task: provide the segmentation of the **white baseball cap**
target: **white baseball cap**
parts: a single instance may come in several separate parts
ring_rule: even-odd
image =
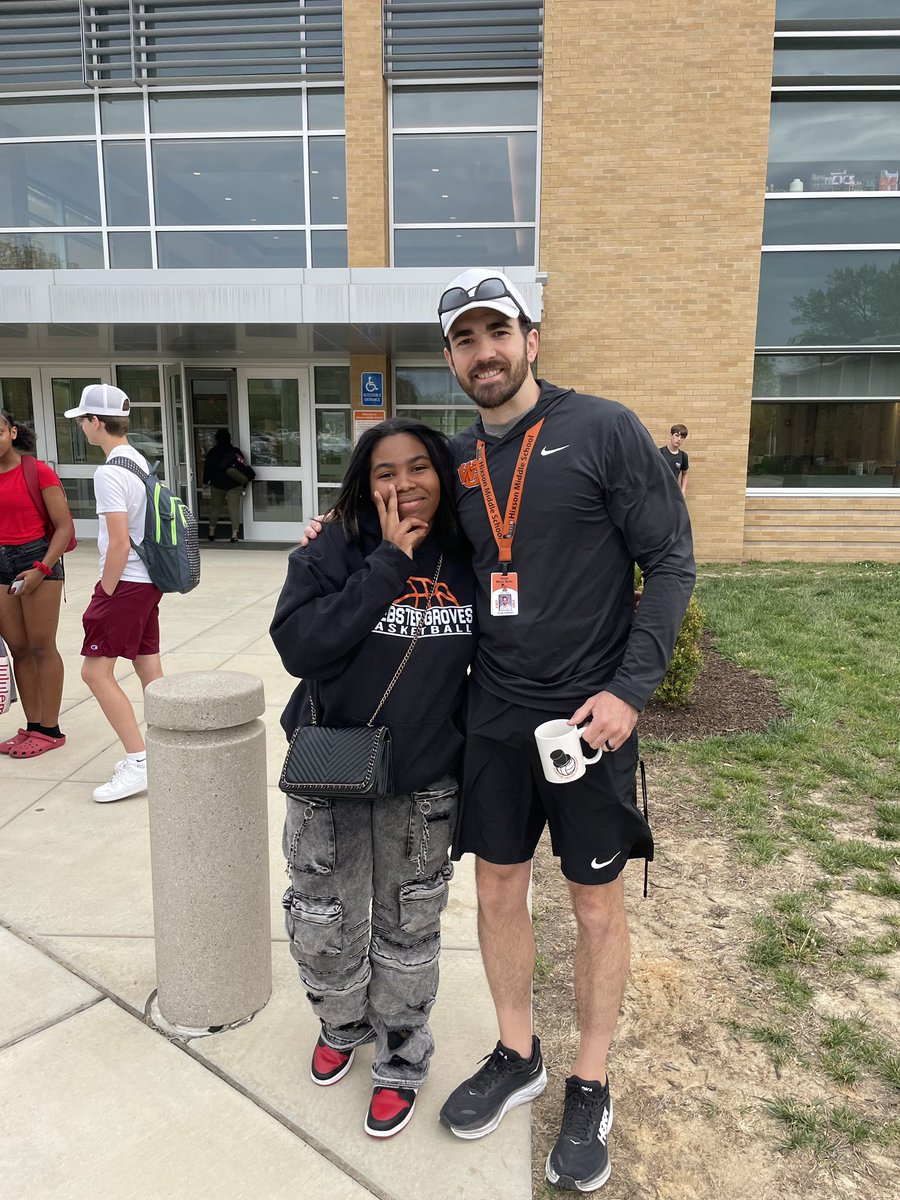
[[[64,412],[64,417],[75,418],[87,415],[110,416],[128,416],[130,409],[130,400],[126,393],[117,387],[109,384],[91,384],[83,389],[78,407]]]
[[[530,322],[532,318],[522,295],[506,275],[494,268],[470,268],[455,278],[442,293],[438,311],[445,338],[458,317],[469,311],[479,308],[489,308],[515,319],[521,315]]]

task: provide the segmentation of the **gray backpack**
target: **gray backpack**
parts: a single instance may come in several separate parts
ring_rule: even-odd
[[[138,545],[132,540],[131,545],[146,566],[152,582],[164,593],[177,592],[186,593],[194,589],[200,582],[200,561],[198,528],[196,520],[184,502],[158,479],[155,467],[149,474],[130,458],[116,457],[107,460],[107,464],[123,468],[138,476],[145,484],[147,495],[144,541]]]

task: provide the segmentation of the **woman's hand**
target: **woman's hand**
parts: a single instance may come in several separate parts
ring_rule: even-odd
[[[428,523],[415,517],[399,518],[397,493],[394,485],[390,483],[386,502],[379,492],[373,493],[373,499],[379,518],[383,537],[412,558],[414,551],[424,539],[428,531]]]
[[[32,568],[21,572],[14,578],[24,580],[24,587],[16,593],[20,597],[32,594],[37,590],[45,577],[41,571],[35,568]]]

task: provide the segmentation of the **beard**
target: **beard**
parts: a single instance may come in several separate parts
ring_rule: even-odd
[[[502,360],[486,364],[480,364],[477,370],[482,371],[493,366],[498,366],[509,373],[486,381],[476,379],[474,370],[467,378],[457,377],[458,384],[480,409],[490,411],[499,408],[515,396],[527,378],[530,369],[527,357],[524,352],[520,358],[512,362]]]

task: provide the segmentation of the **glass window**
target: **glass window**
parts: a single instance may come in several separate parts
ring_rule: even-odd
[[[0,138],[29,137],[59,137],[95,134],[93,104],[90,97],[67,96],[59,98],[0,99]]]
[[[316,366],[314,370],[315,404],[333,407],[340,405],[350,408],[350,383],[349,366]]]
[[[140,96],[110,95],[112,96],[101,96],[100,103],[101,129],[104,134],[143,133],[144,129],[143,110],[143,103]]]
[[[51,387],[57,446],[58,462],[62,464],[101,464],[106,456],[99,447],[89,445],[82,432],[78,421],[65,418],[64,411],[78,406],[82,391],[88,385],[101,382],[95,374],[82,377],[54,377],[51,381]],[[97,514],[93,511],[82,515],[93,516]]]
[[[757,355],[755,362],[753,389],[753,397],[869,397],[892,398],[900,395],[900,354],[885,353],[873,354],[844,353],[838,354]]]
[[[249,378],[247,382],[251,437],[250,446],[251,462],[255,465],[289,466],[298,467],[302,465],[302,437],[300,425],[299,384],[295,378]],[[255,515],[259,518],[259,509],[255,508]],[[276,516],[265,519],[281,519]]]
[[[763,243],[769,245],[801,245],[863,243],[900,243],[900,194],[896,200],[892,197],[840,199],[790,200],[768,200],[765,205]]]
[[[84,233],[80,234],[31,233],[27,234],[0,234],[0,269],[8,270],[41,269],[100,269],[104,266],[101,234]]]
[[[278,522],[301,527],[307,523],[303,513],[303,486],[301,481],[263,480],[256,480],[251,484],[254,519],[259,521]]]
[[[394,236],[394,260],[397,267],[426,265],[461,268],[476,265],[529,266],[535,262],[535,229],[449,229],[396,229]]]
[[[309,155],[311,222],[315,224],[345,224],[347,220],[346,191],[345,137],[316,137],[309,139]]]
[[[533,84],[468,87],[399,87],[392,90],[394,128],[449,127],[477,127],[502,128],[508,126],[528,126],[537,124],[537,89]]]
[[[416,367],[398,367],[395,372],[396,406],[398,415],[413,416],[450,437],[472,425],[475,413],[474,406],[459,386],[452,374],[446,368]]]
[[[751,409],[751,425],[748,464],[748,487],[880,488],[900,486],[900,405],[896,402],[846,403],[808,402],[753,402]]]
[[[153,150],[157,222],[161,225],[183,225],[302,224],[305,220],[302,143],[299,139],[222,139],[154,143]]]
[[[158,367],[154,366],[137,366],[128,365],[116,367],[116,383],[130,398],[132,405],[160,405],[161,399]]]
[[[862,21],[868,18],[898,18],[897,0],[858,0],[850,9],[847,0],[777,0],[776,9],[776,19],[780,21],[791,20],[805,20],[846,19],[850,10],[855,21]]]
[[[889,98],[877,93],[870,98],[836,99],[816,99],[774,96],[771,111],[767,189],[779,191],[897,191],[900,168],[900,95]]]
[[[533,222],[535,215],[536,171],[536,139],[533,133],[490,134],[400,135],[394,138],[394,220],[398,223],[500,222]]]
[[[313,230],[311,234],[312,266],[321,268],[338,267],[346,267],[348,263],[347,230]]]
[[[847,42],[830,39],[826,42],[814,43],[798,47],[790,43],[775,47],[773,73],[775,79],[808,79],[812,82],[850,77],[888,79],[900,75],[900,48],[875,39],[855,39]]]
[[[324,89],[309,89],[307,94],[308,116],[309,129],[345,129],[345,111],[344,94],[342,90]]]
[[[0,407],[10,413],[15,419],[32,428],[34,427],[34,413],[31,378],[27,377],[17,377],[8,376],[0,378]]]
[[[111,269],[152,269],[152,260],[151,236],[148,232],[111,232],[108,236],[110,265]]]
[[[93,478],[62,478],[61,482],[68,502],[68,506],[73,517],[77,519],[85,519],[92,520],[96,519],[96,504],[93,489]]]
[[[93,142],[75,143],[53,143],[11,144],[0,146],[0,177],[5,181],[0,193],[0,225],[18,227],[40,226],[97,225],[100,220],[99,190],[96,147]]]
[[[757,334],[757,344],[761,346],[890,344],[896,343],[900,322],[900,251],[799,251],[763,253],[761,267]]]
[[[253,268],[306,267],[305,233],[295,231],[214,231],[193,230],[189,232],[162,232],[157,235],[158,264],[160,268]]]
[[[317,408],[315,416],[317,453],[317,471],[319,483],[340,483],[347,466],[352,448],[351,421],[350,409]]]
[[[107,212],[108,225],[149,225],[149,211],[145,146],[143,142],[106,142],[103,148]]]
[[[164,133],[298,130],[302,129],[301,93],[288,91],[254,93],[239,91],[232,92],[173,95],[150,95],[150,123],[152,132]]]

